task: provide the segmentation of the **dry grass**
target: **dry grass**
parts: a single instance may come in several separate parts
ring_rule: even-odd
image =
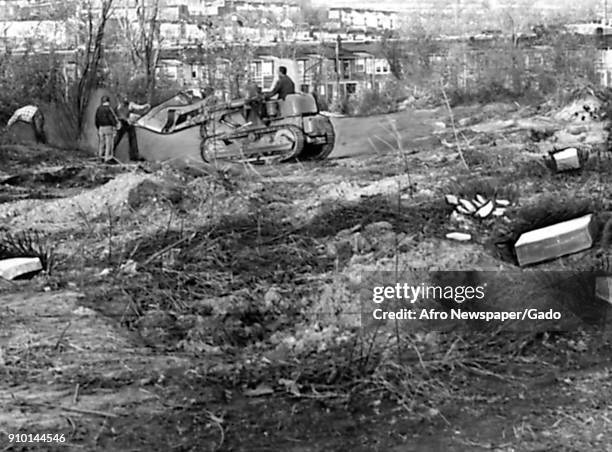
[[[47,273],[51,273],[54,263],[55,256],[54,249],[48,238],[36,231],[26,231],[18,233],[14,233],[0,230],[0,259],[5,259],[23,257],[39,258],[43,268]]]

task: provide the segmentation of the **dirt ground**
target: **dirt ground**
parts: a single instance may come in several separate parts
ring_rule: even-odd
[[[539,325],[529,330],[494,332],[459,328],[448,331],[394,331],[392,326],[373,333],[360,328],[359,298],[351,282],[371,270],[494,268],[521,272],[512,257],[495,246],[501,236],[512,237],[533,218],[533,206],[557,204],[556,216],[572,215],[587,209],[610,210],[610,159],[594,152],[582,172],[556,175],[540,162],[550,142],[533,138],[533,129],[574,127],[571,116],[563,122],[517,104],[458,108],[454,118],[461,133],[455,135],[445,110],[402,112],[386,117],[337,119],[338,149],[327,162],[298,162],[272,167],[238,167],[219,172],[191,165],[146,163],[135,165],[100,166],[82,152],[14,145],[1,147],[0,233],[38,230],[42,248],[53,250],[53,267],[32,279],[0,283],[0,450],[173,451],[532,451],[612,451],[611,344],[608,324],[555,332]],[[470,225],[473,240],[463,243],[444,238],[454,228],[444,194],[462,195],[476,191],[502,194],[514,201],[506,222],[500,219]],[[593,249],[538,266],[547,270],[587,269],[600,264],[609,244],[604,234]],[[56,434],[55,441],[10,442],[9,434]],[[596,120],[588,130],[600,130]],[[540,214],[550,220],[551,210]]]

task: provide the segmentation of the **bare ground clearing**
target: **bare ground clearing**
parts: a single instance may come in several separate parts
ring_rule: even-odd
[[[5,147],[0,216],[9,232],[34,226],[54,246],[56,258],[52,271],[29,281],[0,282],[0,450],[196,451],[207,450],[248,451],[449,451],[482,450],[513,451],[611,450],[610,333],[604,329],[556,333],[543,330],[497,334],[463,330],[431,334],[403,332],[400,345],[390,329],[373,338],[355,329],[357,297],[350,282],[354,275],[371,268],[517,268],[507,251],[491,245],[497,235],[511,236],[537,217],[528,207],[550,205],[550,198],[568,200],[567,216],[584,209],[610,210],[610,160],[594,159],[578,174],[553,174],[540,162],[542,151],[519,122],[532,112],[504,107],[503,116],[479,123],[487,133],[462,129],[461,145],[469,170],[465,169],[455,147],[449,128],[434,139],[432,123],[447,120],[443,112],[417,112],[400,118],[396,143],[391,132],[373,145],[391,123],[363,131],[368,119],[344,120],[339,157],[322,164],[298,163],[272,167],[245,167],[208,175],[197,168],[155,164],[98,168],[79,152]],[[446,241],[452,209],[444,203],[443,194],[489,190],[515,199],[510,226],[494,221],[473,225],[471,243]],[[588,268],[599,261],[603,246],[542,265],[549,269]],[[8,443],[8,433],[64,433],[67,443]],[[473,115],[479,110],[467,109],[459,115]]]

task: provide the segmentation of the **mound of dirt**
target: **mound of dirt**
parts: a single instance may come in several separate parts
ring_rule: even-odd
[[[181,189],[177,186],[153,181],[149,179],[145,179],[129,191],[127,202],[132,209],[137,209],[152,202],[162,201],[166,201],[172,204],[179,204],[183,199],[183,194]]]
[[[133,173],[126,173],[119,175],[107,183],[99,187],[72,197],[50,201],[28,200],[19,201],[15,203],[0,206],[0,218],[4,218],[7,225],[16,228],[28,228],[59,229],[73,226],[77,223],[111,213],[116,214],[127,206],[130,191],[144,181],[152,179],[150,175]]]

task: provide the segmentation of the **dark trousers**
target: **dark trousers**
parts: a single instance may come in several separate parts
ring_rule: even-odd
[[[37,111],[32,118],[32,122],[31,122],[33,129],[37,141],[44,144],[48,143],[44,129],[44,117],[40,111]]]
[[[139,155],[136,136],[135,130],[133,126],[127,120],[121,119],[121,127],[116,135],[114,143],[115,150],[120,141],[127,132],[129,144],[129,160],[139,160]]]

